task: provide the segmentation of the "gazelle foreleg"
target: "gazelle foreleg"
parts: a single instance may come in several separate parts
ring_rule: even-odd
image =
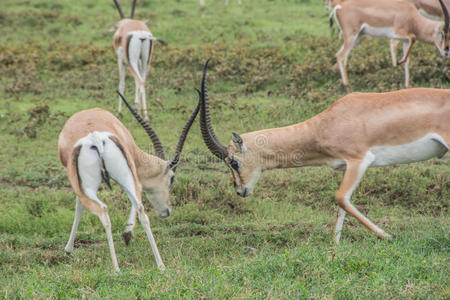
[[[405,65],[404,63],[405,79],[405,87],[408,88],[410,87],[410,76],[409,69],[410,59],[410,55],[408,55],[406,61]],[[409,44],[405,42],[403,44],[403,55],[407,55],[406,54],[410,49]]]
[[[75,214],[74,221],[69,239],[65,247],[65,251],[70,254],[73,250],[74,242],[80,220],[83,214],[84,208],[80,201],[79,197],[77,195],[76,199]]]
[[[122,236],[126,245],[128,246],[132,237],[134,228],[136,223],[136,218],[137,212],[134,206],[132,205],[130,210],[130,214],[126,226],[124,233],[123,232]]]
[[[361,160],[353,160],[347,161],[347,165],[342,182],[336,194],[336,199],[338,206],[357,219],[365,226],[379,237],[392,239],[392,236],[386,233],[372,222],[354,207],[350,200],[352,194],[354,190],[358,185],[363,175],[375,158],[371,152],[367,152],[366,156]],[[337,229],[341,229],[338,225],[342,226],[345,216],[346,215],[340,212],[337,219],[335,232],[335,241],[339,241],[341,230],[336,230]]]
[[[411,36],[407,38],[407,41],[409,42],[403,42],[403,56],[401,59],[398,63],[398,64],[402,64],[406,62],[409,57],[411,49],[415,41],[415,37],[413,36]]]
[[[390,50],[392,61],[393,66],[397,66],[397,62],[396,51],[399,41],[400,40],[394,39],[390,39]]]

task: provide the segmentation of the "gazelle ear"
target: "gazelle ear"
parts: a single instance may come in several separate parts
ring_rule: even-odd
[[[238,151],[243,153],[247,151],[247,149],[244,144],[242,138],[236,133],[232,132],[232,140],[235,146]]]

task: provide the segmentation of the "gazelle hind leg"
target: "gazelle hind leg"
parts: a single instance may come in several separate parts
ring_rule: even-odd
[[[117,272],[120,271],[118,264],[113,241],[111,229],[111,224],[106,205],[98,199],[97,192],[102,180],[101,175],[101,160],[98,154],[98,150],[95,148],[83,146],[80,151],[78,162],[79,176],[81,180],[81,186],[84,193],[79,195],[81,203],[91,212],[98,216],[104,227],[106,233],[111,256],[112,261],[114,268]]]
[[[142,111],[145,120],[148,121],[148,115],[146,101],[145,80],[146,80],[148,67],[149,67],[150,51],[151,43],[150,45],[150,40],[147,39],[142,42],[141,47],[140,71],[141,73],[142,82],[140,86],[141,103]]]
[[[70,254],[73,250],[74,242],[80,220],[83,214],[84,208],[78,196],[76,198],[75,214],[74,221],[69,239],[65,247],[65,251]]]
[[[147,107],[146,102],[146,97],[145,86],[143,83],[141,86],[141,94],[142,106],[142,113],[144,117],[144,118],[147,122],[149,120],[148,115]]]
[[[349,83],[348,78],[346,67],[349,53],[352,49],[359,41],[361,37],[361,33],[356,33],[358,34],[344,36],[344,43],[343,45],[336,55],[337,61],[340,71],[343,83],[346,87]]]
[[[104,155],[105,167],[108,171],[112,179],[116,181],[120,185],[127,195],[138,213],[139,220],[146,233],[155,257],[157,265],[160,270],[164,270],[165,268],[161,258],[155,241],[150,227],[150,223],[148,217],[145,213],[144,207],[140,199],[141,198],[141,194],[136,184],[132,173],[128,166],[126,159],[113,141],[109,140],[105,143],[105,151]]]
[[[353,216],[376,235],[381,238],[387,238],[392,239],[392,236],[386,233],[372,222],[354,207],[350,201],[351,196],[354,190],[358,185],[363,175],[375,158],[371,152],[368,152],[363,160],[354,160],[348,161],[345,173],[339,189],[336,194],[336,200],[340,208],[342,208],[346,212]],[[342,215],[338,217],[337,223],[343,221]]]
[[[123,94],[125,86],[125,68],[124,64],[122,47],[120,47],[117,52],[118,56],[119,79],[120,80],[119,85],[119,90],[121,94]],[[119,95],[118,113],[119,117],[121,115],[122,105],[122,101]]]

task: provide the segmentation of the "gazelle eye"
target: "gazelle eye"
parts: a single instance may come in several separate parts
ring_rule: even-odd
[[[234,170],[238,171],[239,167],[239,163],[235,160],[232,160],[230,164],[230,165]]]

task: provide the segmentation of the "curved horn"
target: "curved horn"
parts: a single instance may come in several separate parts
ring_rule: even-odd
[[[446,6],[443,2],[442,0],[439,0],[439,2],[443,11],[444,19],[444,31],[447,35],[449,32],[449,15],[448,10]]]
[[[133,0],[131,12],[130,17],[130,19],[133,19],[134,18],[134,14],[135,10],[136,0]]]
[[[175,156],[174,157],[169,163],[169,168],[173,170],[175,172],[177,165],[178,165],[181,154],[186,138],[191,126],[193,123],[200,109],[200,103],[198,103],[195,109],[188,120],[183,128],[182,132],[179,139],[175,152]]]
[[[116,1],[118,0],[114,0],[114,2],[117,8],[120,15],[120,18],[122,19],[126,18],[125,17],[121,8],[118,2]]]
[[[222,144],[220,142],[215,135],[214,131],[211,125],[209,109],[208,96],[206,84],[206,79],[207,67],[210,60],[209,58],[205,64],[203,70],[201,92],[199,92],[200,96],[201,111],[200,112],[200,126],[202,135],[205,143],[208,148],[214,155],[223,160],[227,157],[227,151],[226,147]]]
[[[157,156],[165,161],[165,157],[163,147],[161,142],[158,137],[156,133],[147,122],[142,119],[142,118],[136,111],[126,100],[122,94],[118,91],[117,92],[126,105],[130,111],[135,117],[140,124],[144,129],[151,140],[155,149]]]

